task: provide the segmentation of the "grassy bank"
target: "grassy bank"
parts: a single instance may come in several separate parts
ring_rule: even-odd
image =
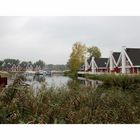
[[[0,76],[3,77],[10,77],[12,75],[9,73],[4,71],[0,71]]]
[[[65,73],[64,71],[64,76],[68,76],[75,79],[76,77],[77,79],[78,74],[77,76],[77,72],[67,71]]]
[[[48,123],[55,124],[53,123],[64,124],[62,123],[71,124],[84,124],[88,123],[88,124],[92,123],[96,124],[105,123],[140,123],[140,88],[133,90],[125,90],[125,91],[118,87],[105,88],[104,86],[99,86],[96,90],[91,87],[87,87],[80,85],[75,81],[71,81],[68,83],[68,87],[56,88],[47,88],[43,85],[39,92],[36,96],[32,90],[33,89],[20,85],[18,79],[13,85],[0,94],[0,123],[34,123],[32,124],[40,123],[44,123],[42,124]]]
[[[121,87],[123,89],[130,89],[132,90],[140,87],[140,75],[125,75],[121,74],[123,75],[108,74],[96,75],[87,74],[85,75],[80,75],[80,76],[90,79],[103,81],[104,85],[104,86],[109,87]]]

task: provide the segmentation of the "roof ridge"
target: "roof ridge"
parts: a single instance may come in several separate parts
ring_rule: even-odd
[[[120,52],[112,52],[115,53],[122,53]]]
[[[125,48],[128,49],[140,49],[140,48]]]
[[[100,58],[96,58],[94,59],[99,59],[104,58],[108,59],[108,57],[102,57]]]

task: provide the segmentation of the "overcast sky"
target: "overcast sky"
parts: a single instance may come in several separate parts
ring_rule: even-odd
[[[121,50],[121,46],[133,47],[140,47],[140,17],[0,17],[0,59],[11,58],[20,59],[21,61],[25,60],[29,61],[30,60],[34,62],[40,59],[44,60],[48,64],[66,64],[72,50],[72,46],[74,42],[79,41],[89,46],[95,45],[99,47],[102,53],[102,57],[108,57],[110,50],[119,51]]]

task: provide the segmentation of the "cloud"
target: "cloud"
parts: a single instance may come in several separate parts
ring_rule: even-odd
[[[107,57],[110,50],[114,50],[119,51],[121,48],[121,46],[136,47],[140,47],[140,42],[139,38],[140,34],[140,17],[0,17],[0,59],[9,58],[16,58],[22,60],[28,60],[35,61],[39,59],[43,59],[47,63],[60,64],[64,64],[67,62],[72,49],[72,45],[77,41],[80,41],[88,46],[95,45],[99,47],[102,52],[102,56]]]

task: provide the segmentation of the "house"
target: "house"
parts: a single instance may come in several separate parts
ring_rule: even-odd
[[[16,71],[21,71],[22,69],[22,68],[19,63],[17,67],[16,66]]]
[[[95,69],[95,72],[100,73],[104,73],[108,72],[107,63],[109,58],[96,58],[92,60],[95,62],[95,67],[96,65]],[[94,71],[93,70],[93,72],[94,72]]]
[[[122,47],[122,50],[119,52],[115,52],[111,51],[110,54],[109,58],[96,58],[92,57],[86,58],[84,64],[81,66],[80,71],[81,71],[98,74],[101,73],[114,73],[131,74],[136,74],[140,73],[140,48],[130,48]]]
[[[127,74],[135,74],[140,73],[140,48],[128,48],[122,47],[121,55],[120,56],[117,63],[119,70],[120,68],[120,73]]]
[[[15,64],[13,64],[11,68],[12,73],[13,72],[16,72],[17,70],[17,68]]]
[[[34,71],[38,71],[41,70],[41,67],[37,65],[36,66],[34,69]]]
[[[115,52],[111,51],[110,53],[110,57],[109,57],[107,65],[108,69],[108,72],[115,73],[113,72],[118,73],[120,72],[120,68],[118,66],[118,61],[121,55],[121,53],[119,52]]]
[[[26,71],[33,71],[33,67],[32,64],[28,63],[26,67]]]
[[[78,71],[85,71],[85,66],[86,65],[82,64],[79,69]]]
[[[84,66],[82,65],[81,69],[83,70],[84,67],[84,69],[84,71],[87,72],[98,73],[96,74],[108,72],[107,66],[108,58],[97,58],[91,57],[87,59],[85,59],[85,61]]]

